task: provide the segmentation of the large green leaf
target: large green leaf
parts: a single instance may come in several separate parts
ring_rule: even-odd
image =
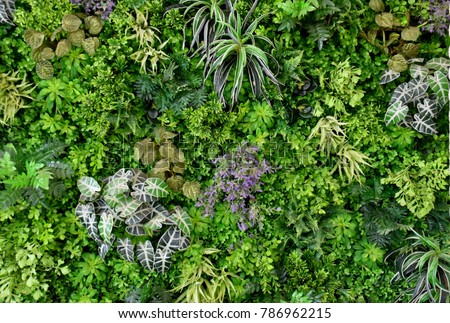
[[[135,199],[128,198],[127,201],[127,203],[120,207],[115,209],[119,212],[118,215],[123,218],[127,218],[133,215],[138,209],[142,204],[143,202],[140,201]]]
[[[431,59],[426,62],[426,67],[433,70],[438,71],[445,74],[448,72],[448,68],[450,67],[450,59],[445,58],[441,57],[442,58],[435,58]]]
[[[422,118],[435,118],[438,114],[441,107],[440,106],[437,100],[433,100],[426,98],[422,103],[418,103],[417,108]]]
[[[105,243],[111,246],[112,244],[112,232],[114,221],[114,220],[113,216],[109,213],[103,213],[100,217],[99,225],[98,226],[99,232],[101,237]]]
[[[409,70],[411,77],[420,79],[421,80],[425,80],[428,75],[429,71],[429,69],[425,66],[420,65],[416,64],[411,64],[409,68]]]
[[[170,226],[168,230],[161,236],[159,240],[157,249],[169,249],[173,251],[182,250],[186,249],[190,244],[190,242],[188,238],[182,234],[182,231],[174,226]]]
[[[142,266],[152,271],[154,268],[155,256],[154,249],[150,241],[146,240],[144,244],[140,242],[137,244],[137,257]]]
[[[83,176],[77,182],[77,184],[78,188],[83,195],[87,197],[92,197],[96,192],[100,192],[101,189],[99,184],[98,183],[95,179],[91,177]]]
[[[389,105],[392,105],[397,102],[401,102],[405,104],[409,103],[413,98],[413,93],[410,89],[408,83],[402,83],[395,89],[390,101]]]
[[[176,206],[175,211],[172,215],[172,217],[174,221],[177,225],[180,230],[187,236],[189,237],[191,232],[192,226],[192,222],[191,218],[187,212],[180,207]]]
[[[128,183],[128,179],[126,178],[113,178],[112,180],[107,183],[104,189],[106,195],[115,196],[126,192],[129,191]]]
[[[95,211],[94,204],[90,202],[91,203],[83,204],[79,203],[76,207],[75,212],[77,216],[81,219],[89,217],[90,215],[95,213]]]
[[[169,193],[168,189],[168,185],[162,180],[157,178],[150,178],[145,181],[146,186],[144,188],[146,192],[150,194],[151,196],[159,198],[164,197],[166,197]]]
[[[126,225],[132,225],[140,223],[144,219],[151,216],[153,213],[153,208],[151,207],[146,203],[140,206],[134,213],[125,220]]]
[[[405,118],[409,110],[408,106],[404,105],[401,101],[397,101],[388,108],[385,115],[385,122],[387,126],[392,125],[396,125]]]
[[[428,76],[427,80],[429,85],[434,93],[436,94],[439,100],[442,104],[447,104],[449,100],[449,81],[446,75],[440,71],[436,71],[433,75]]]
[[[134,246],[131,240],[132,239],[127,238],[123,239],[119,238],[117,244],[117,250],[121,257],[126,260],[130,262],[134,262]]]

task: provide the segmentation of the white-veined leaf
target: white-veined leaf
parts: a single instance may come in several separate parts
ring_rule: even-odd
[[[125,168],[123,168],[118,171],[112,176],[112,179],[122,178],[124,179],[131,180],[133,176],[133,172],[130,170],[127,171]]]
[[[128,179],[126,178],[115,178],[113,179],[107,183],[104,189],[105,193],[105,195],[115,196],[126,192],[129,190],[128,183]]]
[[[145,183],[136,183],[138,184],[134,184],[132,188],[133,188],[134,191],[130,193],[132,197],[143,202],[153,202],[157,200],[157,198],[152,196],[145,191],[144,189]]]
[[[388,68],[388,69],[385,70],[380,79],[380,85],[388,83],[398,78],[401,74],[402,73],[396,72],[394,71]]]
[[[126,232],[130,234],[130,235],[139,236],[143,236],[147,234],[143,224],[134,224],[134,225],[130,225],[126,227]]]
[[[446,58],[440,57],[442,58],[435,58],[431,59],[426,62],[426,67],[433,70],[439,71],[442,73],[446,74],[450,65],[450,60]]]
[[[106,255],[109,250],[111,246],[112,245],[110,245],[106,243],[101,243],[98,248],[98,252],[101,258],[104,260]]]
[[[404,104],[408,104],[406,103],[410,102],[413,97],[413,93],[409,88],[409,84],[407,83],[402,83],[395,89],[389,104],[390,106],[399,101],[403,103]]]
[[[124,206],[115,209],[118,211],[120,210],[119,216],[123,218],[128,218],[136,212],[143,202],[135,199],[129,198],[128,197],[127,202]]]
[[[94,202],[95,212],[97,214],[110,213],[114,216],[115,216],[115,212],[113,210],[103,199],[100,199]]]
[[[132,179],[131,177],[132,186],[136,185],[136,184],[140,183],[144,184],[145,182],[148,178],[147,174],[146,174],[139,169],[132,169],[133,175]]]
[[[163,274],[167,272],[169,269],[171,265],[171,259],[173,252],[169,249],[157,249],[154,255],[154,268],[159,272]]]
[[[167,223],[174,224],[170,222],[170,219],[160,214],[153,217],[146,223],[144,225],[145,228],[149,234],[150,235],[152,235],[153,232],[161,229],[164,224],[169,224]]]
[[[123,239],[119,238],[117,244],[117,250],[121,257],[127,261],[134,263],[134,246],[131,240],[132,239],[127,238]]]
[[[137,246],[137,257],[142,266],[152,271],[154,268],[155,254],[154,249],[150,241],[149,242],[148,240],[143,243],[139,242]]]
[[[91,196],[87,196],[83,194],[80,194],[79,201],[82,202],[90,202],[94,201],[98,198],[99,194],[99,192],[96,192],[95,194]]]
[[[144,218],[150,217],[153,213],[153,208],[147,204],[145,203],[140,206],[139,209],[126,219],[125,222],[128,225],[132,225],[140,223]]]
[[[388,108],[385,115],[385,122],[387,126],[392,125],[396,125],[404,119],[407,114],[409,110],[408,106],[402,104],[402,102],[398,101],[397,101]]]
[[[90,237],[95,241],[100,244],[101,240],[99,236],[98,225],[97,221],[96,216],[95,214],[91,214],[84,218],[80,218],[80,219],[82,223],[86,228]]]
[[[429,71],[429,69],[425,66],[420,65],[416,64],[411,64],[409,68],[410,75],[415,79],[417,78],[421,80],[425,80],[428,75]]]
[[[177,251],[177,250],[186,248],[186,245],[189,245],[189,240],[186,240],[187,237],[182,234],[181,230],[177,228],[174,226],[170,226],[168,230],[162,235],[158,242],[157,250],[158,249],[169,249],[173,251]]]
[[[146,192],[150,194],[150,195],[158,198],[165,197],[169,194],[168,187],[166,183],[162,180],[158,178],[150,178],[146,180],[145,184],[146,184],[144,188]]]
[[[101,214],[99,223],[98,227],[100,235],[103,240],[106,244],[112,245],[112,232],[114,221],[114,220],[113,216],[109,213],[104,213],[102,214]]]
[[[80,219],[85,218],[95,213],[95,211],[94,204],[90,202],[86,204],[83,204],[79,203],[76,207],[75,212],[76,214]]]
[[[435,71],[434,75],[429,75],[427,79],[428,83],[432,90],[437,96],[439,100],[442,104],[446,104],[448,102],[449,98],[449,82],[447,76],[443,73],[439,71]]]
[[[425,59],[423,58],[411,58],[407,60],[408,64],[417,63],[423,63]]]
[[[126,196],[126,195],[122,193],[122,194],[112,196],[108,195],[103,196],[104,201],[108,204],[111,208],[122,207],[127,204],[129,198],[130,200],[131,198],[130,196],[130,198]]]
[[[412,99],[423,96],[425,94],[429,87],[428,83],[423,81],[419,79],[414,79],[408,82],[408,92],[409,90],[412,94]]]
[[[93,197],[95,193],[100,191],[101,190],[100,186],[97,181],[93,178],[92,177],[82,176],[77,182],[77,184],[78,188],[83,195],[87,197]]]
[[[414,121],[410,122],[411,127],[417,131],[421,133],[427,134],[432,135],[430,134],[435,134],[437,133],[436,129],[436,125],[432,119],[428,117],[422,116],[419,114],[415,114],[414,117]]]
[[[423,103],[418,103],[417,108],[422,119],[431,118],[435,118],[438,114],[440,109],[440,105],[439,105],[437,100],[433,100],[428,98],[423,101]]]
[[[191,218],[187,212],[181,208],[182,207],[177,206],[174,213],[172,214],[172,218],[179,228],[185,235],[189,237],[192,227],[192,222]]]

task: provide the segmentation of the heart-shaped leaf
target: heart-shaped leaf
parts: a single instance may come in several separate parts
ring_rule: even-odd
[[[137,244],[137,257],[142,266],[151,271],[154,269],[155,258],[155,254],[154,249],[150,241],[146,240],[144,244],[140,242]]]
[[[100,191],[101,190],[100,186],[96,180],[94,178],[90,177],[82,176],[77,182],[77,184],[78,188],[83,195],[89,197],[93,196],[95,193]]]
[[[157,178],[150,178],[145,181],[146,186],[144,188],[146,192],[150,194],[151,196],[159,198],[166,197],[169,193],[168,189],[168,185],[162,180]]]
[[[127,261],[134,263],[134,246],[131,240],[132,239],[127,238],[123,239],[119,238],[117,244],[117,250],[121,257]]]
[[[407,106],[401,103],[403,102],[397,101],[388,108],[385,115],[385,122],[387,126],[392,125],[396,125],[405,118],[409,110],[408,106]]]

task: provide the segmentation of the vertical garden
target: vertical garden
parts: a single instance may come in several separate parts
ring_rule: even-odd
[[[450,302],[449,126],[449,49],[450,1],[444,0],[55,0],[0,0],[0,302]]]

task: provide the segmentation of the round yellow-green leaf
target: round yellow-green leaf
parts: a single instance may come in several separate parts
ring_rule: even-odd
[[[408,69],[408,64],[404,56],[400,54],[398,54],[394,56],[388,61],[388,67],[395,72],[402,72]]]
[[[85,27],[91,35],[97,35],[101,32],[103,25],[101,19],[96,16],[89,16],[84,19]]]
[[[184,182],[184,179],[180,176],[178,174],[167,179],[166,182],[171,190],[178,193],[179,192],[181,192]]]
[[[383,1],[381,0],[370,0],[369,5],[369,7],[373,10],[377,12],[381,12],[384,11],[385,7]]]
[[[26,42],[32,49],[36,49],[40,47],[43,43],[45,36],[46,35],[42,32],[40,32],[33,30],[29,29],[24,32],[24,38]]]
[[[407,58],[412,58],[417,57],[420,48],[420,44],[410,43],[406,43],[402,46],[401,51],[401,53]]]
[[[40,55],[40,59],[43,60],[50,60],[54,58],[55,54],[52,48],[48,47],[45,47],[41,50]]]
[[[420,31],[418,27],[415,27],[411,26],[402,30],[401,35],[402,39],[406,41],[416,41],[420,35]]]
[[[184,195],[194,201],[196,201],[197,200],[200,193],[200,184],[197,182],[187,182],[183,185],[182,190]]]
[[[72,14],[67,14],[63,17],[62,22],[62,29],[68,32],[74,32],[79,29],[80,25],[82,24],[82,20],[77,16]]]
[[[53,77],[54,69],[52,65],[49,61],[41,60],[43,61],[39,61],[36,65],[36,72],[39,77],[43,79],[50,79]]]
[[[90,55],[91,55],[95,54],[96,48],[95,49],[96,45],[95,41],[92,37],[88,37],[90,38],[86,38],[82,43],[82,46],[85,51]]]
[[[69,53],[71,49],[71,45],[72,46],[69,40],[68,40],[65,39],[58,42],[55,52],[56,56],[59,57],[63,56]]]
[[[385,28],[391,28],[393,27],[395,18],[394,18],[393,14],[384,12],[380,14],[379,14],[375,17],[375,21],[378,26]]]
[[[83,30],[79,29],[79,30],[73,32],[69,32],[67,35],[67,39],[71,42],[72,45],[79,47],[81,47],[83,42],[85,38],[85,33]]]

